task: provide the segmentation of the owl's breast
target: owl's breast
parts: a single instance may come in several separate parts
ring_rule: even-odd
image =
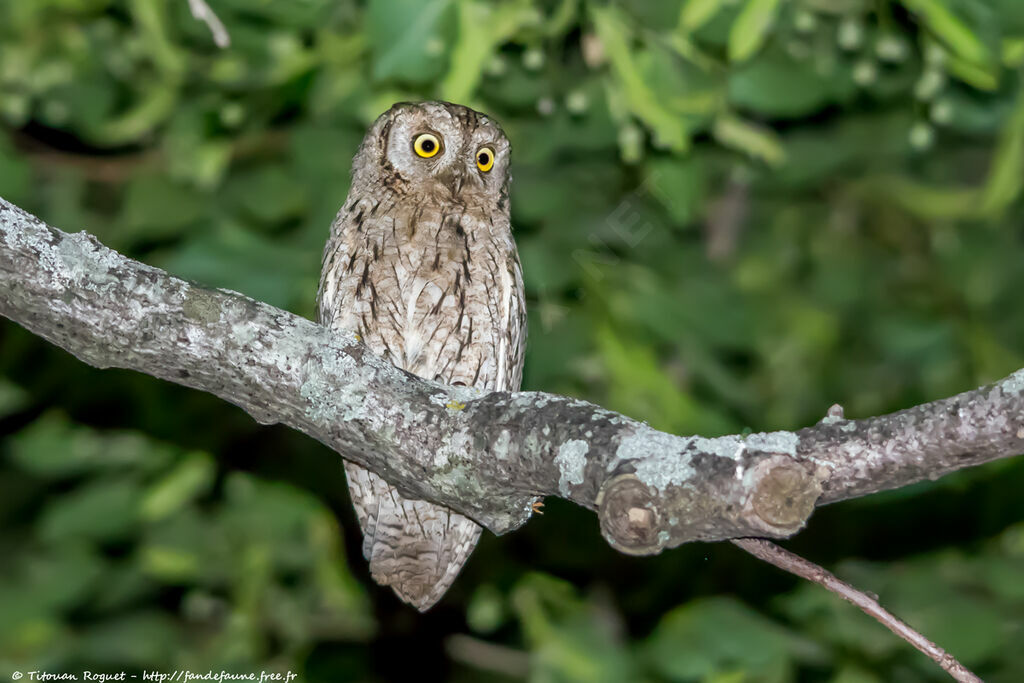
[[[389,356],[392,362],[416,374],[441,381],[492,388],[503,387],[508,383],[509,314],[518,290],[508,263],[516,258],[507,219],[498,221],[462,207],[436,208],[421,205],[374,220],[364,220],[360,231],[348,242],[347,255],[340,258],[348,274],[339,278],[334,307],[348,310],[339,316],[358,332],[373,351]]]

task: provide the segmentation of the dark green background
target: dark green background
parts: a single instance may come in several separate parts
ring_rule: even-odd
[[[438,0],[218,0],[212,4],[233,38],[221,51],[182,0],[0,0],[0,195],[67,231],[87,230],[111,247],[189,279],[236,290],[312,318],[321,251],[331,219],[347,193],[349,160],[370,121],[397,100],[443,97],[482,109],[501,121],[513,144],[513,216],[527,284],[531,326],[524,387],[579,396],[677,433],[715,434],[803,427],[840,401],[850,417],[866,417],[966,390],[1024,367],[1024,90],[1024,4],[1013,0],[711,0],[622,2]],[[0,324],[0,679],[13,671],[292,670],[304,680],[761,681],[940,681],[942,671],[882,628],[818,588],[802,585],[727,545],[689,545],[650,559],[619,556],[601,540],[594,515],[555,500],[523,530],[500,539],[487,534],[455,586],[436,609],[421,617],[369,580],[337,455],[287,428],[262,428],[235,408],[207,396],[126,371],[95,371],[7,322]],[[994,683],[1024,681],[1024,461],[1009,460],[918,486],[822,509],[789,545],[863,587]]]

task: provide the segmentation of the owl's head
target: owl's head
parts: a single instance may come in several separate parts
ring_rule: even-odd
[[[439,199],[460,201],[468,204],[494,202],[500,205],[506,202],[510,145],[501,128],[485,115],[463,106],[444,102],[398,103],[378,118],[367,134],[353,163],[354,182],[386,186],[405,193],[437,195]]]

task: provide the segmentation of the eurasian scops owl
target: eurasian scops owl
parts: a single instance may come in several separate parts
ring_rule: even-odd
[[[371,350],[412,373],[447,383],[471,385],[486,390],[519,390],[522,372],[526,324],[521,268],[510,226],[508,182],[509,143],[499,125],[481,113],[448,102],[398,103],[374,122],[354,158],[350,191],[331,228],[324,255],[318,298],[319,320],[333,329],[354,330]],[[363,551],[374,579],[420,610],[427,610],[446,592],[477,542],[482,528],[457,512],[429,502],[405,498],[383,479],[356,464],[345,462],[348,484],[364,537]]]

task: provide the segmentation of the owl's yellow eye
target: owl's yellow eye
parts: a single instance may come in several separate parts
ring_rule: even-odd
[[[481,171],[486,172],[492,168],[494,161],[494,153],[492,149],[488,147],[483,147],[476,153],[476,162],[478,167]]]
[[[439,139],[434,135],[430,133],[423,133],[416,137],[413,147],[417,155],[424,158],[429,158],[435,156],[439,151],[441,147]]]

